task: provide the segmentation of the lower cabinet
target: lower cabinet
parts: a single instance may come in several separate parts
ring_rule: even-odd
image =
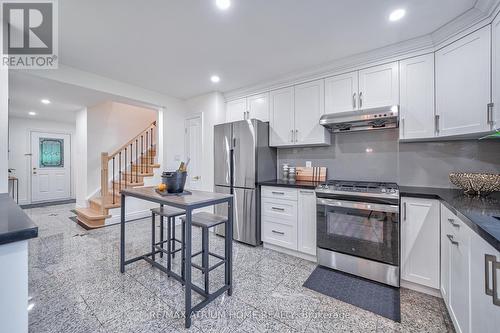
[[[402,211],[401,226],[401,251],[402,279],[414,283],[420,284],[430,288],[439,289],[439,270],[440,242],[439,235],[440,223],[440,201],[431,199],[411,198],[401,198]]]
[[[262,192],[261,205],[262,239],[264,243],[277,246],[309,255],[316,256],[316,198],[314,190],[297,189],[273,187],[262,187],[261,194]]]

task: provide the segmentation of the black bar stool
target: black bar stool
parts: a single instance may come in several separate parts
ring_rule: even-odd
[[[204,290],[207,295],[209,294],[209,272],[227,262],[227,258],[211,252],[209,250],[209,229],[227,222],[227,217],[221,216],[206,212],[200,212],[192,214],[192,224],[193,226],[202,228],[202,250],[196,253],[192,254],[192,257],[202,255],[202,266],[193,263],[192,266],[200,270],[204,276]],[[210,268],[209,264],[209,255],[221,260],[211,267]],[[185,226],[185,217],[181,217],[182,225],[183,229]],[[184,276],[184,250],[183,255],[182,276]]]
[[[163,257],[163,253],[167,254],[167,266],[168,270],[171,270],[171,258],[175,257],[175,253],[182,251],[182,255],[184,252],[184,221],[183,223],[181,240],[177,239],[175,235],[175,218],[185,214],[184,210],[171,207],[160,206],[159,208],[151,209],[152,215],[152,260],[155,261],[155,254],[158,249],[160,252],[160,257]],[[155,231],[156,219],[156,215],[160,215],[160,241],[156,243]],[[164,218],[167,217],[167,240],[164,239]],[[176,242],[181,244],[180,248],[176,249]],[[167,245],[167,250],[164,249],[165,242]]]

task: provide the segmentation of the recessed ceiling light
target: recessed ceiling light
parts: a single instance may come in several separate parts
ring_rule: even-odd
[[[390,13],[389,20],[393,22],[401,19],[405,16],[406,12],[405,9],[397,9]]]
[[[47,99],[43,99],[42,98],[41,103],[46,104],[50,104],[51,102],[51,101]]]
[[[212,81],[210,82],[216,83],[220,82],[220,77],[216,75],[212,75],[210,79]]]
[[[219,9],[223,10],[227,10],[231,5],[231,1],[229,0],[216,0],[216,4]]]
[[[27,113],[31,116],[33,116],[37,115],[37,113],[33,111],[31,111]]]

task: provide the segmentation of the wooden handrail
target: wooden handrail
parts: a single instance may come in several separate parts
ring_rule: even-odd
[[[152,128],[156,127],[156,121],[155,121],[149,125],[146,129],[142,131],[137,135],[127,142],[114,152],[112,154],[108,154],[108,161],[110,160],[117,155],[127,147],[138,139],[142,135],[143,135],[149,131]]]

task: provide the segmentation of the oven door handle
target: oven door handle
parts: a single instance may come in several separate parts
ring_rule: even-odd
[[[322,205],[334,207],[341,207],[355,209],[377,211],[381,212],[394,213],[399,213],[399,205],[391,205],[372,203],[347,201],[321,198],[317,198],[317,204]]]

